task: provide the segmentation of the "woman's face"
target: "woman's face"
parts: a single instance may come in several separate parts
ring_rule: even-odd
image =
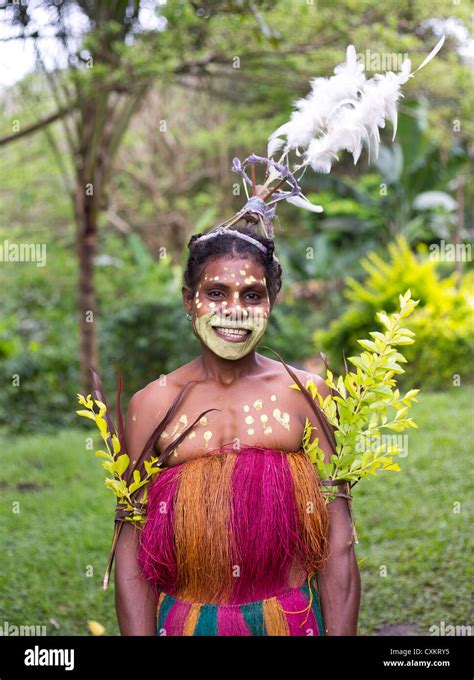
[[[265,276],[265,269],[252,259],[236,258],[222,256],[209,262],[203,269],[192,301],[186,301],[187,312],[192,315],[194,332],[203,343],[213,352],[220,357],[231,360],[238,360],[253,350],[262,337],[267,327],[271,308]]]

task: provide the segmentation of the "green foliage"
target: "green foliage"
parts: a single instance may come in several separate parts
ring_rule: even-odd
[[[199,345],[192,332],[191,324],[187,319],[180,299],[176,297],[151,302],[143,302],[131,301],[105,320],[101,345],[103,352],[102,358],[104,383],[109,391],[115,381],[118,367],[122,368],[124,377],[125,397],[129,398],[133,392],[144,387],[147,383],[193,359],[199,353]]]
[[[191,4],[171,0],[157,10],[166,19],[166,30],[140,31],[130,38],[134,21],[123,22],[126,2],[110,7],[95,3],[81,9],[92,18],[73,69],[56,72],[61,91],[89,93],[110,84],[153,80],[149,98],[144,97],[124,140],[99,217],[100,239],[96,275],[102,374],[109,390],[115,381],[118,364],[122,366],[128,395],[154,378],[197,356],[198,346],[185,319],[179,292],[180,278],[174,267],[192,230],[202,230],[241,207],[242,196],[234,195],[230,170],[232,156],[264,151],[269,132],[287,119],[294,100],[307,94],[310,77],[330,74],[350,41],[360,53],[367,44],[373,52],[408,52],[417,66],[435,38],[430,28],[418,30],[429,17],[469,19],[469,9],[463,2],[448,10],[443,2],[403,4],[389,22],[389,0],[370,4],[371,21],[357,11],[355,0],[344,0],[338,13],[331,4],[295,3],[291,0],[251,3],[229,0],[223,13],[219,3],[208,3],[206,17]],[[428,78],[408,83],[395,146],[390,143],[391,129],[384,131],[378,172],[364,173],[365,158],[355,173],[343,157],[333,178],[306,174],[302,185],[313,200],[324,203],[326,214],[319,216],[281,205],[282,227],[277,233],[277,250],[284,264],[286,283],[323,278],[330,282],[322,291],[316,313],[308,314],[306,303],[291,299],[276,307],[265,340],[292,362],[302,362],[313,353],[312,336],[317,326],[325,327],[328,315],[343,313],[337,288],[347,272],[356,272],[361,253],[386,242],[389,234],[407,228],[410,242],[451,230],[453,216],[413,210],[413,201],[421,191],[453,191],[449,182],[465,163],[462,148],[471,126],[469,115],[469,71],[459,58],[454,39],[449,37],[441,54],[429,66]],[[0,396],[0,423],[9,423],[17,430],[50,429],[70,421],[69,402],[77,390],[77,348],[75,230],[69,180],[74,177],[74,158],[69,156],[62,121],[3,147],[0,171],[0,240],[45,242],[48,248],[48,267],[1,264],[0,286],[10,294],[3,296],[0,318],[0,374],[5,388]],[[438,375],[438,367],[467,366],[468,346],[459,338],[459,328],[468,324],[467,306],[456,301],[438,317],[435,343],[431,316],[413,282],[405,280],[398,290],[389,291],[387,299],[409,287],[421,301],[413,319],[419,319],[419,369],[427,382]],[[38,120],[38,111],[54,112],[58,105],[47,84],[47,77],[38,70],[5,92],[1,106],[7,135],[19,121],[22,129]],[[377,301],[364,306],[362,323],[357,318],[351,345],[370,324],[377,309],[390,307]],[[207,74],[195,90],[186,75],[194,71]],[[173,260],[154,262],[157,247],[164,247]],[[453,132],[452,110],[463,123],[461,133]],[[344,336],[335,348],[339,361],[343,347],[351,347]],[[156,133],[159,121],[167,121],[167,134]],[[305,258],[305,246],[314,247],[315,259]],[[386,197],[379,192],[382,179],[390,186]],[[21,388],[9,387],[16,374],[20,374]],[[439,380],[443,385],[450,376],[449,368]],[[421,89],[430,107],[419,102]],[[90,55],[95,67],[85,66]],[[471,189],[466,185],[466,206]]]
[[[380,311],[377,316],[385,328],[385,332],[370,332],[371,340],[357,340],[365,351],[348,359],[356,368],[335,380],[331,371],[327,370],[326,384],[331,388],[331,393],[323,399],[314,382],[310,384],[312,396],[318,399],[319,405],[334,430],[335,448],[329,462],[325,463],[325,452],[319,447],[318,440],[310,441],[311,431],[315,429],[307,421],[305,429],[304,446],[322,479],[329,480],[342,480],[354,482],[375,474],[377,469],[400,471],[399,465],[393,462],[392,455],[400,453],[399,445],[393,445],[392,437],[387,438],[384,430],[399,432],[416,425],[412,419],[406,416],[419,390],[410,390],[402,397],[396,386],[395,376],[405,372],[399,363],[407,363],[405,358],[396,347],[414,344],[413,333],[401,324],[412,313],[418,302],[411,299],[410,290],[399,296],[400,311],[390,316]]]
[[[387,247],[389,258],[387,262],[375,252],[371,252],[361,263],[367,275],[361,282],[348,278],[345,296],[350,302],[343,314],[332,322],[329,329],[316,331],[314,338],[317,347],[328,354],[331,365],[341,367],[344,352],[353,351],[357,346],[357,339],[369,332],[377,311],[383,309],[388,313],[392,312],[399,295],[409,288],[419,301],[418,307],[411,317],[407,325],[417,336],[417,343],[406,350],[406,357],[409,363],[402,381],[438,388],[452,384],[453,376],[458,374],[464,379],[469,379],[474,345],[473,308],[472,293],[473,273],[466,273],[457,287],[455,274],[442,279],[438,270],[439,264],[425,255],[412,253],[406,241],[401,236]]]
[[[0,392],[0,425],[6,425],[12,433],[39,432],[47,432],[54,433],[58,427],[70,425],[76,420],[71,415],[70,405],[77,389],[78,375],[77,362],[71,361],[75,348],[68,352],[64,346],[60,353],[57,348],[47,346],[38,351],[25,352],[11,357],[5,361],[0,362],[0,381],[2,385]]]
[[[130,478],[130,471],[127,476],[123,474],[130,468],[130,456],[123,450],[119,437],[114,433],[109,432],[106,417],[107,408],[104,403],[97,400],[92,400],[91,395],[84,396],[78,393],[78,401],[85,409],[76,411],[77,415],[94,421],[106,446],[107,451],[97,450],[96,456],[105,459],[102,463],[103,468],[112,476],[105,479],[105,486],[113,491],[117,499],[117,508],[123,509],[127,514],[124,519],[139,526],[144,524],[145,520],[148,497],[148,484],[161,471],[161,467],[155,466],[158,461],[157,457],[152,456],[144,462],[145,473],[142,478],[140,470],[133,465],[133,477],[127,483],[127,477]],[[136,493],[143,488],[141,495]],[[112,419],[111,412],[108,417]]]

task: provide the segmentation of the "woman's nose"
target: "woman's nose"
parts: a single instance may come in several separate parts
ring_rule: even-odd
[[[243,318],[241,319],[247,318],[249,313],[247,309],[240,304],[239,300],[233,300],[224,307],[222,307],[222,312],[224,316],[233,316],[236,318]]]

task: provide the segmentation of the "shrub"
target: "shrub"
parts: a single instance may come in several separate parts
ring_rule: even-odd
[[[460,374],[462,380],[471,378],[470,368],[474,346],[473,306],[472,287],[474,277],[472,271],[465,275],[457,287],[455,274],[441,279],[436,261],[423,258],[422,254],[414,255],[404,238],[400,237],[393,243],[389,244],[387,261],[372,251],[361,263],[367,275],[361,282],[348,278],[345,296],[350,303],[343,315],[331,323],[329,329],[316,331],[314,337],[318,351],[325,350],[332,366],[341,369],[343,353],[347,356],[357,350],[357,339],[364,337],[372,327],[377,311],[383,310],[391,314],[396,308],[399,294],[410,288],[413,298],[421,301],[406,326],[416,333],[416,343],[406,350],[407,363],[403,381],[418,386],[441,388],[452,384],[454,375]]]
[[[41,432],[57,432],[58,427],[76,425],[77,420],[70,406],[75,403],[78,381],[78,361],[71,361],[72,353],[55,348],[44,347],[39,351],[24,352],[0,363],[0,379],[3,387],[0,391],[0,424],[7,426],[12,433]]]

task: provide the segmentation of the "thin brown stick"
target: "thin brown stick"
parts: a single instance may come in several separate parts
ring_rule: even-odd
[[[281,179],[271,190],[270,188],[270,192],[267,197],[268,198],[270,198],[272,194],[276,192],[286,181],[286,178]]]
[[[252,196],[255,196],[256,190],[255,168],[255,164],[253,162],[251,165],[251,170],[252,190]]]

